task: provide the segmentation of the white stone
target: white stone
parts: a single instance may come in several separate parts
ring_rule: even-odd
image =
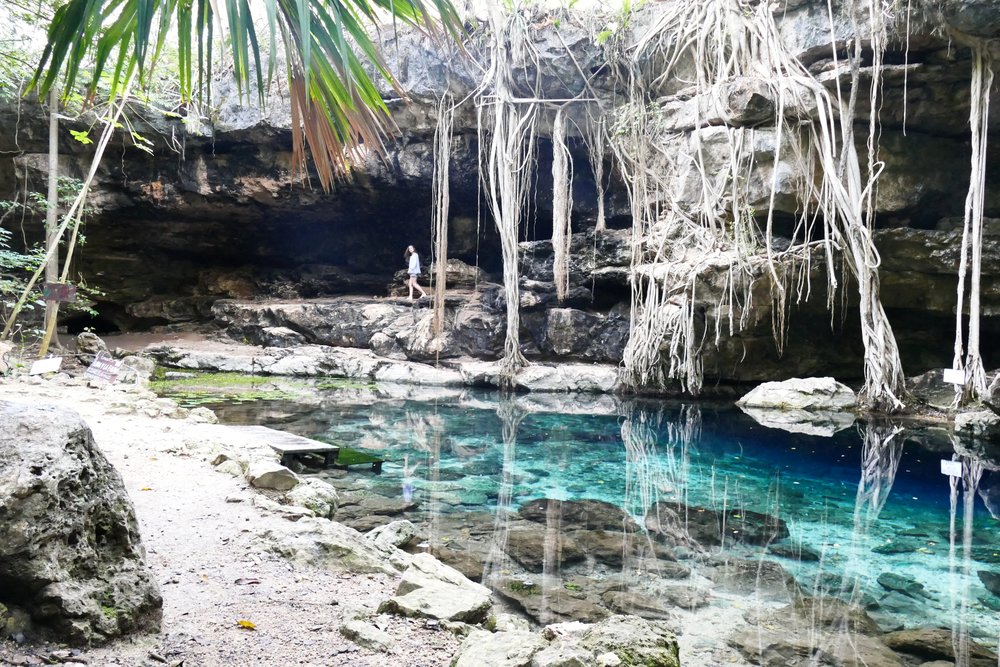
[[[236,460],[229,459],[216,466],[216,470],[233,476],[241,476],[244,474],[244,470],[240,464]]]
[[[265,531],[259,538],[269,549],[295,563],[326,569],[337,572],[380,572],[394,574],[399,573],[392,561],[366,541],[358,531],[333,521],[313,518],[304,518],[294,523],[288,523]],[[407,555],[399,552],[401,560]]]
[[[737,403],[740,407],[763,408],[789,410],[844,410],[852,408],[857,404],[854,392],[848,387],[830,377],[821,378],[795,378],[779,382],[766,382],[755,388],[741,398]]]
[[[398,520],[378,527],[365,534],[365,539],[371,542],[379,549],[394,548],[399,548],[404,546],[412,540],[417,534],[417,529],[409,520]]]
[[[955,430],[961,430],[982,431],[1000,422],[1000,416],[988,410],[977,410],[979,411],[961,412],[955,415]]]
[[[318,516],[324,518],[331,518],[336,511],[339,501],[339,497],[335,488],[327,482],[313,478],[307,478],[289,491],[286,495],[286,499],[293,504],[310,509]]]
[[[546,644],[545,640],[538,634],[526,632],[505,632],[491,633],[480,629],[469,634],[452,661],[451,667],[529,667],[533,655],[544,648]]]
[[[340,627],[340,634],[346,638],[365,648],[379,652],[389,652],[396,642],[389,634],[366,622],[356,619],[348,621]]]
[[[257,459],[250,463],[246,476],[247,481],[254,487],[283,491],[287,491],[299,484],[299,479],[292,471],[273,460]]]
[[[383,604],[380,610],[402,615],[455,621],[476,622],[483,620],[492,605],[489,589],[470,580],[456,570],[442,563],[428,553],[421,553],[412,557],[394,597]]]

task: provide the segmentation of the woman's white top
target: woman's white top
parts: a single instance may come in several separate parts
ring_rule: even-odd
[[[412,275],[419,275],[421,271],[420,262],[418,253],[414,252],[410,255],[409,262],[408,274]]]

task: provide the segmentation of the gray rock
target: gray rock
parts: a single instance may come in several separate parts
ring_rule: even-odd
[[[594,664],[595,657],[592,652],[573,642],[555,642],[533,655],[531,662],[531,667],[589,667]]]
[[[545,640],[538,634],[526,632],[501,632],[493,633],[481,630],[473,630],[462,644],[451,662],[449,667],[531,667],[532,657],[546,645]]]
[[[51,627],[59,640],[75,643],[100,642],[125,633],[159,629],[162,602],[155,580],[146,562],[134,511],[121,479],[96,446],[89,428],[76,413],[52,406],[28,406],[4,402],[0,404],[0,583],[0,602],[24,607],[41,625]]]
[[[852,426],[855,421],[855,415],[848,412],[841,412],[802,410],[792,410],[768,408],[758,408],[739,405],[741,410],[759,424],[766,427],[794,433],[824,437],[831,437],[835,434]]]
[[[77,335],[76,342],[76,346],[77,352],[85,363],[91,363],[98,353],[103,352],[107,353],[108,349],[107,344],[99,337],[94,333],[85,331]]]
[[[390,547],[393,548],[400,548],[404,547],[412,541],[417,534],[417,529],[410,521],[404,520],[398,520],[378,527],[365,534],[365,539],[370,541],[378,548],[382,549]]]
[[[645,526],[653,535],[669,544],[676,544],[703,549],[709,546],[739,544],[764,545],[779,541],[789,536],[789,531],[784,520],[774,516],[749,510],[722,510],[686,505],[682,503],[660,501],[651,506],[645,518]]]
[[[1000,423],[1000,416],[989,410],[962,411],[955,415],[955,431],[967,431],[975,433],[982,433],[995,426]]]
[[[580,645],[598,656],[611,652],[620,659],[623,664],[635,664],[656,665],[660,667],[680,667],[679,651],[676,639],[672,631],[667,624],[659,621],[649,621],[633,616],[612,616],[588,628],[580,640]]]
[[[264,547],[292,561],[337,572],[380,572],[395,574],[406,566],[406,555],[400,552],[390,557],[367,542],[356,530],[329,520],[314,518],[302,518],[293,523],[286,523],[264,531],[258,538]]]
[[[275,461],[267,459],[256,459],[251,462],[246,473],[247,481],[253,486],[259,488],[287,491],[299,484],[300,480],[292,471]]]
[[[393,613],[405,616],[474,623],[484,620],[492,605],[489,589],[468,579],[456,570],[442,563],[429,554],[423,553],[414,556],[404,574],[395,595],[380,606],[379,612]]]
[[[857,402],[854,392],[848,387],[829,377],[823,378],[795,378],[779,382],[767,382],[760,385],[742,397],[737,403],[740,407],[788,410],[833,411],[853,408]]]
[[[608,591],[601,598],[603,603],[612,611],[622,614],[638,616],[645,619],[658,620],[673,620],[675,616],[668,611],[668,603],[664,600],[647,596],[633,591]]]
[[[296,485],[285,495],[286,499],[293,504],[307,508],[315,512],[316,516],[323,518],[329,518],[333,517],[337,509],[339,498],[337,490],[327,482],[314,478],[306,478]]]
[[[385,653],[391,651],[395,644],[395,640],[389,634],[366,622],[355,619],[346,622],[338,629],[341,635],[361,646],[377,652]]]

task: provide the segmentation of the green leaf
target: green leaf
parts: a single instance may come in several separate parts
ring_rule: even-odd
[[[68,130],[74,139],[84,145],[92,144],[93,142],[88,135],[88,131]]]

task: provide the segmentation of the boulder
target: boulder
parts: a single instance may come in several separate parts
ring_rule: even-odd
[[[346,621],[339,629],[341,635],[361,646],[377,652],[387,653],[393,648],[395,641],[392,636],[371,624],[357,619]]]
[[[545,640],[538,634],[521,631],[491,633],[483,630],[474,630],[467,637],[450,663],[450,667],[528,667],[532,665],[532,657],[546,646]]]
[[[323,519],[305,517],[293,522],[284,522],[263,532],[258,538],[264,547],[292,561],[337,572],[379,572],[394,574],[406,567],[407,556],[400,551],[388,556],[368,543],[360,533],[339,523]]]
[[[819,411],[838,411],[853,408],[856,403],[855,393],[849,388],[830,377],[820,378],[794,378],[778,382],[766,382],[756,387],[736,402],[741,407],[769,409]]]
[[[337,510],[338,502],[338,494],[336,489],[327,482],[314,478],[307,478],[293,487],[285,496],[287,500],[293,504],[310,509],[320,518],[331,518]]]
[[[977,434],[981,434],[1000,423],[1000,416],[990,410],[975,410],[960,412],[955,415],[955,431],[966,431]]]
[[[671,620],[675,617],[668,609],[668,603],[662,599],[654,598],[632,591],[609,591],[603,594],[601,600],[609,609],[620,614],[633,615],[652,620]]]
[[[579,641],[580,645],[597,656],[613,653],[625,665],[654,665],[658,667],[680,667],[680,662],[678,645],[673,633],[667,624],[659,621],[649,621],[633,616],[618,615],[606,619],[588,628]]]
[[[257,488],[288,491],[298,485],[300,480],[292,471],[275,461],[267,459],[257,459],[251,462],[246,473],[246,479],[253,486]]]
[[[0,403],[0,602],[25,608],[39,624],[53,629],[59,640],[75,643],[95,643],[129,632],[158,630],[162,602],[155,579],[147,565],[134,510],[121,479],[94,442],[90,429],[75,412],[53,406]]]
[[[149,380],[156,368],[155,362],[149,358],[133,355],[129,355],[121,359],[122,370],[119,374],[119,382],[145,383]]]
[[[107,353],[108,349],[107,345],[102,339],[92,332],[85,331],[78,334],[76,341],[76,346],[77,354],[83,363],[90,364],[98,354],[102,352]]]
[[[555,642],[533,655],[530,667],[588,667],[596,663],[594,653],[573,642],[561,641]]]
[[[483,621],[492,605],[489,589],[468,579],[458,571],[442,563],[429,554],[421,553],[412,557],[410,565],[405,571],[395,595],[381,605],[379,611],[407,616],[476,623]]]
[[[365,535],[365,539],[373,543],[379,549],[391,548],[403,548],[417,536],[417,529],[409,520],[398,520],[375,528]]]

